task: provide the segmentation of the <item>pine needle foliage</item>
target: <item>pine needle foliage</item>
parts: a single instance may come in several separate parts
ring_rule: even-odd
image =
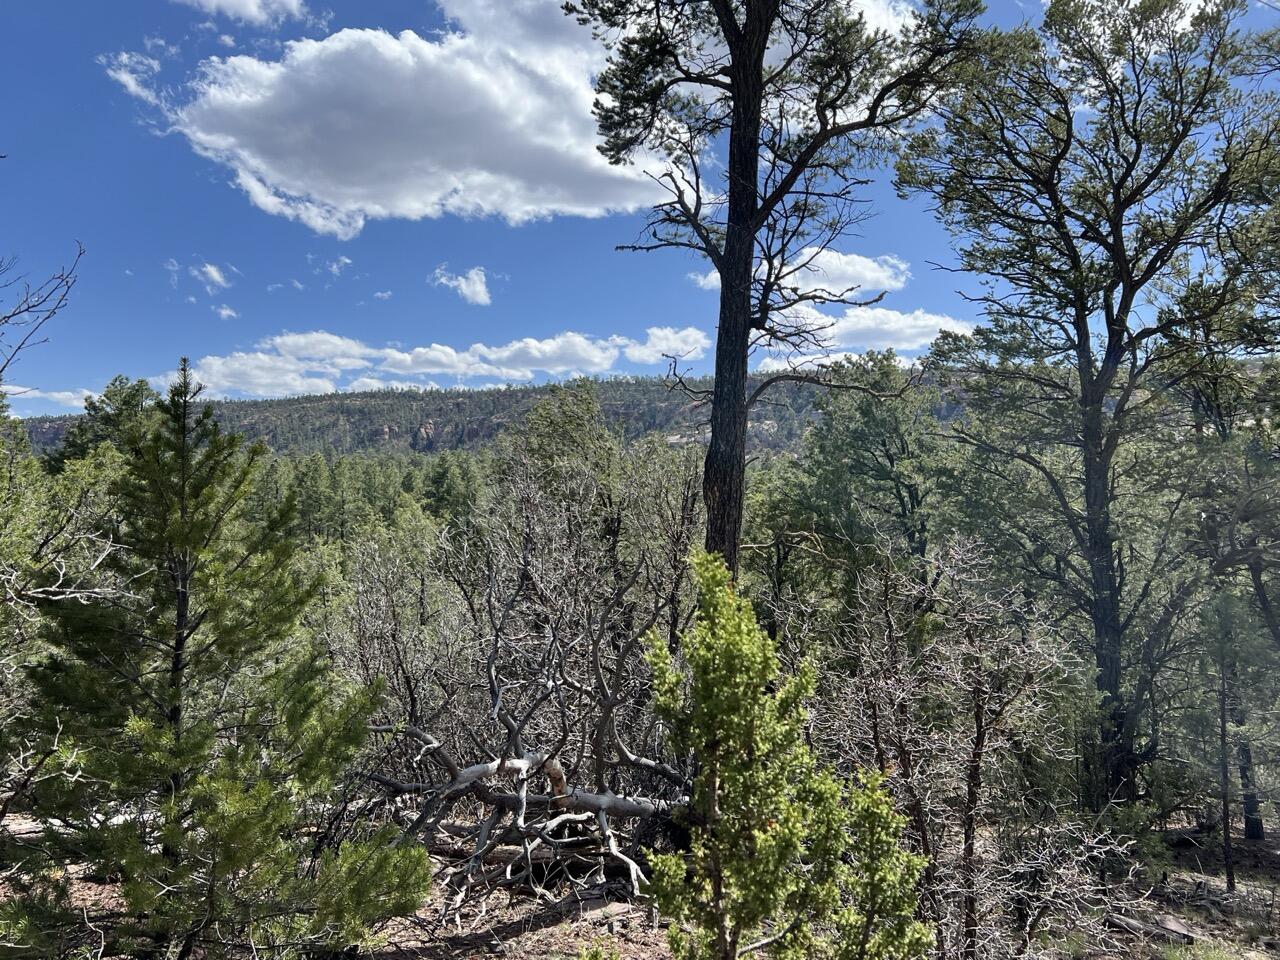
[[[246,949],[283,957],[365,942],[379,920],[417,909],[428,883],[429,865],[423,850],[393,847],[387,835],[363,836],[342,844],[321,843],[315,825],[363,741],[375,692],[345,689],[322,654],[297,638],[296,622],[318,585],[298,575],[291,538],[292,502],[279,503],[264,517],[244,508],[262,452],[219,430],[185,362],[153,415],[137,419],[125,440],[126,466],[114,489],[120,505],[115,552],[98,599],[48,605],[47,654],[31,668],[36,729],[60,732],[54,765],[64,775],[43,779],[31,805],[47,829],[22,883],[27,915],[11,909],[3,919],[32,955],[68,955],[87,948],[113,954],[174,957],[243,955]],[[102,917],[68,908],[68,876],[102,884],[112,907]]]
[[[717,556],[699,555],[691,561],[700,594],[699,616],[679,647],[685,664],[678,665],[662,641],[651,641],[649,655],[654,675],[657,712],[696,769],[687,817],[692,841],[689,852],[652,855],[652,890],[663,913],[671,920],[668,937],[679,960],[727,960],[755,952],[778,958],[831,958],[835,960],[904,960],[922,955],[927,942],[927,929],[912,919],[922,861],[899,844],[903,822],[874,777],[857,786],[846,784],[818,763],[805,742],[806,701],[814,689],[814,672],[808,665],[784,678],[773,642],[758,625],[749,602],[735,592],[727,570]]]

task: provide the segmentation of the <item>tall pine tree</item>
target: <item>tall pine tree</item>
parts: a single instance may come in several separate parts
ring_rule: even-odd
[[[119,550],[110,561],[110,598],[49,606],[48,655],[31,670],[39,725],[58,732],[63,776],[47,779],[36,792],[34,810],[47,827],[37,864],[45,869],[25,880],[27,915],[9,917],[34,952],[65,953],[85,938],[104,938],[109,952],[176,957],[228,955],[249,944],[274,956],[313,946],[358,943],[377,919],[415,909],[427,884],[428,864],[423,851],[394,848],[380,835],[326,851],[304,828],[317,817],[362,740],[370,696],[341,689],[321,656],[294,641],[296,621],[317,586],[295,574],[294,547],[285,533],[292,518],[292,503],[277,504],[268,516],[250,516],[244,507],[263,450],[220,432],[184,359],[168,395],[131,427],[126,442],[128,465],[117,485]],[[82,871],[118,890],[120,910],[101,920],[34,906],[58,904],[57,879]]]

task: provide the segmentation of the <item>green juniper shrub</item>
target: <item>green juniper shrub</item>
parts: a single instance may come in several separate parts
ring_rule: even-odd
[[[658,715],[669,727],[677,748],[691,758],[696,772],[686,816],[692,843],[687,857],[677,853],[652,855],[652,890],[663,913],[671,920],[668,937],[679,960],[729,960],[755,945],[767,955],[784,958],[832,958],[836,960],[902,960],[923,955],[928,931],[913,919],[922,860],[900,846],[902,822],[874,776],[854,788],[819,765],[805,742],[806,700],[813,692],[814,672],[807,665],[792,677],[782,677],[774,643],[758,625],[749,602],[737,595],[721,560],[702,554],[692,561],[700,593],[699,616],[679,647],[685,664],[678,665],[663,642],[655,638],[650,645]]]

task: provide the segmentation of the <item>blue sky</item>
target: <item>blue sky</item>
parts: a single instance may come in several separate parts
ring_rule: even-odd
[[[368,0],[322,3],[317,0],[9,0],[0,13],[0,30],[8,40],[0,81],[8,93],[0,163],[1,253],[16,255],[34,279],[69,259],[78,239],[86,249],[72,303],[48,328],[49,342],[29,351],[9,373],[10,384],[28,388],[10,401],[19,415],[67,411],[117,373],[162,378],[186,354],[215,395],[251,397],[391,385],[475,386],[585,374],[662,373],[664,352],[682,352],[695,373],[709,370],[717,294],[695,280],[707,266],[675,252],[622,253],[613,248],[637,237],[650,187],[637,170],[610,169],[595,152],[589,79],[599,55],[584,32],[558,13],[559,0]],[[976,319],[955,290],[957,279],[929,268],[948,257],[948,239],[922,205],[895,199],[884,177],[866,192],[877,214],[841,244],[830,269],[889,292],[877,308],[846,318],[833,349],[920,348],[938,327]],[[873,16],[892,16],[895,0],[866,0]],[[1001,20],[1022,17],[1012,0],[995,0]]]

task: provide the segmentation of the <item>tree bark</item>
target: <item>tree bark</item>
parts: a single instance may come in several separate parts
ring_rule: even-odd
[[[1280,647],[1280,619],[1271,601],[1264,578],[1264,569],[1261,560],[1255,559],[1248,564],[1256,601],[1265,623],[1272,638],[1276,645]]]
[[[747,20],[736,37],[729,38],[732,59],[733,109],[728,152],[728,193],[725,236],[719,269],[721,282],[711,420],[711,435],[704,466],[703,487],[707,510],[706,551],[720,554],[730,570],[736,574],[743,513],[746,459],[748,353],[753,322],[752,285],[755,261],[755,236],[758,207],[759,145],[763,96],[763,59],[768,39],[768,24],[752,17],[749,9]]]
[[[1245,839],[1253,841],[1265,841],[1265,826],[1261,811],[1261,806],[1254,775],[1254,769],[1251,746],[1247,739],[1242,739],[1238,747],[1237,756],[1241,786]]]
[[[1091,581],[1089,613],[1093,626],[1097,688],[1101,696],[1100,739],[1101,795],[1094,798],[1096,810],[1114,801],[1133,802],[1137,797],[1136,771],[1137,766],[1130,720],[1123,696],[1122,655],[1123,632],[1120,608],[1120,581],[1116,565],[1110,509],[1110,459],[1103,419],[1101,395],[1083,399],[1082,431],[1084,444],[1083,482],[1084,520],[1087,537],[1086,547]]]
[[[1230,775],[1228,752],[1228,697],[1225,650],[1223,655],[1219,658],[1219,761],[1221,813],[1222,847],[1227,892],[1233,892],[1236,885],[1231,830]]]

